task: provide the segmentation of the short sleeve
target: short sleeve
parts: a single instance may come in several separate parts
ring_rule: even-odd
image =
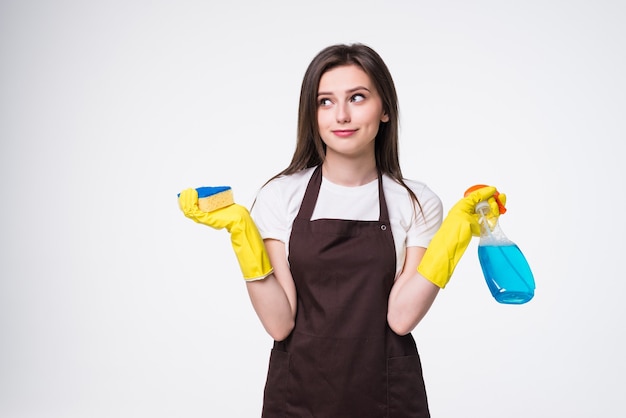
[[[406,242],[407,246],[417,246],[426,248],[441,225],[443,217],[443,206],[440,198],[430,189],[424,184],[409,184],[417,196],[420,204],[416,209],[411,225],[408,230]]]
[[[286,243],[289,229],[286,205],[277,181],[271,181],[261,188],[257,194],[254,204],[251,210],[251,215],[263,239],[276,239]]]

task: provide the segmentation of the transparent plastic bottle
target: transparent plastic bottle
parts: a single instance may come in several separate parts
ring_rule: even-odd
[[[533,274],[525,257],[517,245],[506,236],[499,225],[499,218],[491,215],[491,211],[488,202],[481,202],[476,205],[475,211],[480,215],[481,234],[478,249],[479,259],[485,280],[492,295],[497,302],[504,304],[523,304],[529,301],[534,297],[535,283]]]

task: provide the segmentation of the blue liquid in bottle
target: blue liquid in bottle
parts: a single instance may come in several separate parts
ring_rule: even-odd
[[[485,280],[492,295],[497,302],[504,304],[523,304],[529,301],[534,297],[535,285],[533,274],[525,257],[517,245],[506,236],[500,227],[498,218],[491,215],[488,202],[481,202],[476,205],[476,211],[480,216],[481,233],[478,248],[479,259]]]
[[[528,263],[525,257],[517,245],[511,242],[505,242],[501,243],[493,242],[485,245],[479,243],[478,250],[478,255],[482,270],[490,292],[497,302],[505,304],[523,304],[534,298],[535,283],[533,275]]]

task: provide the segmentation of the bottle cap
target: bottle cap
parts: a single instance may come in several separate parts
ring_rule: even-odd
[[[507,210],[505,206],[503,205],[498,196],[499,196],[499,191],[498,193],[497,189],[493,196],[495,198],[496,202],[498,205],[500,214],[504,214]],[[480,184],[472,186],[465,191],[464,196],[465,197],[466,197],[471,193],[477,190],[485,187],[489,187],[488,185]]]

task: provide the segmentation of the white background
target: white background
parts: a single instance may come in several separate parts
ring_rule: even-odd
[[[523,249],[538,282],[535,299],[523,306],[500,305],[492,299],[482,277],[473,241],[450,283],[414,334],[420,350],[433,418],[622,417],[626,364],[624,245],[626,102],[626,6],[620,0],[575,1],[278,1],[248,2],[110,0],[105,2],[3,0],[0,4],[0,185],[2,194],[0,270],[0,416],[10,418],[48,417],[259,417],[271,341],[252,310],[226,231],[215,231],[186,219],[177,207],[176,194],[185,187],[231,184],[237,200],[248,207],[263,182],[288,164],[294,148],[299,88],[307,64],[320,49],[333,43],[359,41],[374,47],[386,61],[397,83],[401,109],[401,158],[405,177],[425,181],[442,198],[446,211],[472,183],[491,183],[507,194],[509,210],[500,222],[504,232]]]

